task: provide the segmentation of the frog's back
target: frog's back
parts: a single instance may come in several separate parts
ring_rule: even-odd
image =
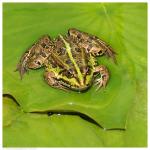
[[[88,82],[91,82],[93,75],[93,74],[92,70],[93,66],[90,60],[91,60],[90,57],[91,57],[89,53],[87,53],[85,49],[81,47],[80,48],[77,41],[74,41],[69,38],[70,37],[65,37],[64,39],[68,45],[69,47],[70,48],[66,47],[66,46],[64,42],[61,38],[58,38],[54,41],[55,45],[53,50],[49,58],[49,66],[50,64],[52,68],[57,68],[59,76],[60,75],[65,76],[68,78],[75,78],[79,84],[85,85],[83,84],[88,84]],[[87,80],[89,81],[86,81],[87,76],[88,76],[92,77]]]

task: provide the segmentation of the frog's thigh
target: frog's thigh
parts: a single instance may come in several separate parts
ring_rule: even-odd
[[[107,83],[109,79],[109,72],[107,68],[103,65],[98,65],[100,66],[96,66],[94,72],[96,73],[100,73],[101,77],[98,79],[96,79],[96,85],[98,85],[98,89],[101,87],[106,87]]]
[[[57,80],[55,74],[51,71],[47,72],[44,73],[44,78],[45,80],[48,84],[49,85],[52,87],[64,90],[67,90],[65,86],[62,84],[61,83],[61,82]]]

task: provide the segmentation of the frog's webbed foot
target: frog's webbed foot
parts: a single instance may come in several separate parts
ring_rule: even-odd
[[[109,74],[108,70],[105,66],[101,65],[96,67],[95,68],[95,73],[98,73],[102,76],[100,78],[96,79],[95,80],[95,85],[97,85],[98,86],[96,90],[101,89],[99,88],[104,87],[105,88],[109,79]]]
[[[49,85],[54,88],[60,89],[65,91],[69,91],[69,89],[62,84],[61,81],[57,80],[57,79],[54,73],[49,71],[50,72],[45,72],[44,74],[44,78],[45,80],[48,84]]]

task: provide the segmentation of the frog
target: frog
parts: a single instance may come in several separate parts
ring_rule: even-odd
[[[18,62],[16,71],[19,71],[20,76],[22,80],[25,73],[31,69],[35,70],[44,67],[45,72],[44,73],[44,79],[49,86],[54,88],[63,90],[68,91],[76,91],[81,92],[85,91],[90,88],[93,84],[97,86],[96,90],[98,90],[102,87],[106,87],[110,78],[110,73],[108,69],[105,65],[98,63],[97,58],[104,55],[105,56],[112,59],[116,64],[116,52],[112,49],[113,48],[101,39],[94,35],[86,32],[84,32],[75,28],[69,28],[67,34],[63,35],[59,34],[54,40],[48,35],[44,35],[40,38],[29,48],[25,52],[20,59],[19,64]]]

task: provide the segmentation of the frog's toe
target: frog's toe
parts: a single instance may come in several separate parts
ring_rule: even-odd
[[[96,90],[101,89],[99,88],[104,87],[105,88],[109,79],[109,74],[108,70],[105,66],[101,65],[99,67],[98,65],[95,69],[95,73],[100,73],[101,77],[95,80],[95,85],[97,85],[98,86]]]
[[[100,89],[102,87],[106,87],[107,82],[104,80],[103,80],[102,76],[101,78],[95,80],[95,85],[97,86],[96,91]]]
[[[16,70],[14,71],[19,71],[20,77],[22,79],[24,74],[28,71],[28,69],[24,64],[20,64],[20,62],[17,66]]]

